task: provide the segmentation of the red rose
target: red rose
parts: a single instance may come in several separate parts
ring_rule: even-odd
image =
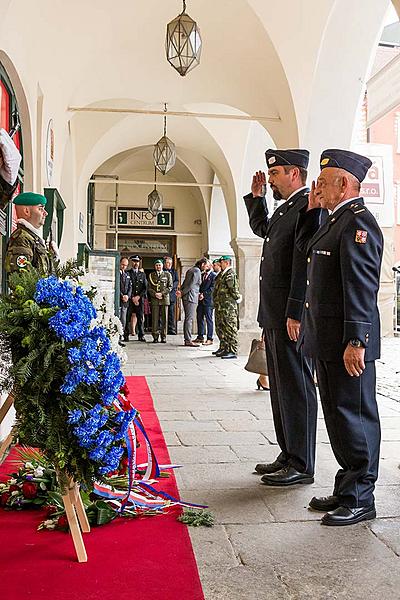
[[[57,512],[57,507],[53,505],[49,505],[45,507],[45,514],[47,518],[51,516],[53,514]]]
[[[11,494],[10,492],[3,492],[0,496],[0,505],[1,507],[5,507],[9,498],[10,498]]]
[[[57,528],[65,530],[68,530],[69,527],[68,520],[65,514],[61,515],[60,515],[57,521]]]
[[[9,491],[11,492],[16,491],[20,491],[20,487],[19,489],[18,485],[12,484],[11,486],[10,484]]]
[[[25,481],[22,486],[22,490],[24,497],[28,499],[32,499],[36,497],[38,489],[36,483],[35,483],[31,481]]]

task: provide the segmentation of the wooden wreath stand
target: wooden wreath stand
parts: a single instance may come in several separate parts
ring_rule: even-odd
[[[61,473],[57,473],[57,478],[60,485],[62,480],[67,482],[65,492],[62,496],[64,506],[69,527],[78,561],[79,562],[87,562],[87,555],[82,533],[90,533],[90,526],[87,517],[79,491],[79,484],[69,477],[61,477]],[[11,391],[6,400],[0,408],[0,425],[14,403],[14,395]],[[12,429],[0,446],[0,464],[13,440],[15,431]]]

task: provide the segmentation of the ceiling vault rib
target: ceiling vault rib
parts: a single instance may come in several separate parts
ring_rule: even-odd
[[[282,121],[280,116],[262,116],[235,114],[197,112],[168,110],[166,115],[171,116],[190,118],[199,118],[220,119],[246,121],[260,121],[280,122]],[[166,114],[164,110],[153,110],[147,109],[125,108],[101,107],[88,107],[70,106],[67,111],[74,112],[101,113],[134,114],[149,116],[156,115],[165,115]]]
[[[166,186],[189,187],[197,187],[216,188],[220,188],[223,186],[220,184],[205,183],[189,182],[163,182],[159,180],[155,181],[125,180],[118,179],[118,185],[149,185]],[[95,179],[90,179],[88,183],[105,184],[115,184],[115,181],[111,179],[101,179],[102,175],[97,175]]]

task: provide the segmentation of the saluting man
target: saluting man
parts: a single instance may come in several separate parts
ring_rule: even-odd
[[[40,229],[44,224],[47,214],[45,208],[47,200],[43,195],[30,192],[25,192],[16,196],[13,202],[16,208],[17,220],[17,227],[8,240],[5,259],[5,269],[9,273],[32,267],[37,268],[45,277],[54,271],[54,265],[53,261],[56,254],[54,249],[48,249],[45,242],[40,234]]]
[[[265,197],[266,177],[263,172],[257,172],[253,178],[251,192],[244,198],[248,212],[250,226],[255,234],[265,239],[260,268],[260,298],[258,321],[264,331],[270,387],[270,395],[276,436],[281,452],[274,462],[256,464],[256,473],[263,474],[262,482],[267,485],[312,484],[314,474],[316,434],[317,402],[315,387],[309,361],[296,348],[304,299],[306,283],[306,257],[296,248],[295,233],[299,211],[307,205],[309,189],[306,185],[309,151],[301,149],[275,150],[267,149],[266,156],[268,171],[268,181],[275,199],[285,201],[270,218]],[[319,228],[319,222],[314,224],[314,232]]]
[[[220,258],[221,271],[218,277],[218,283],[214,298],[215,307],[218,321],[218,330],[220,338],[220,349],[214,354],[223,359],[236,359],[238,347],[238,330],[239,326],[238,311],[238,305],[242,299],[239,289],[239,285],[237,276],[231,265],[231,258],[227,255]]]
[[[167,329],[167,308],[170,302],[170,293],[173,286],[172,277],[170,273],[163,270],[163,260],[157,259],[154,264],[155,270],[149,275],[148,290],[151,299],[152,321],[152,328],[153,342],[157,344],[160,335],[162,343],[166,343]],[[161,330],[160,327],[160,320],[161,322]]]
[[[323,152],[320,161],[321,171],[315,187],[313,182],[308,211],[299,218],[298,244],[302,250],[306,247],[308,266],[306,299],[300,339],[305,354],[315,359],[321,401],[332,449],[340,466],[335,479],[333,494],[328,497],[314,497],[309,504],[311,508],[327,513],[321,518],[324,525],[348,525],[376,517],[373,490],[378,474],[380,427],[376,398],[375,361],[380,356],[380,322],[377,301],[383,246],[382,233],[375,219],[360,196],[360,185],[372,163],[368,158],[345,150],[331,149]],[[321,205],[333,212],[307,245],[307,230],[316,208]]]

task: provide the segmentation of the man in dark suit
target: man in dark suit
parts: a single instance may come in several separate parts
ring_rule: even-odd
[[[185,316],[184,319],[184,346],[198,347],[199,343],[192,341],[192,334],[193,322],[196,315],[196,310],[198,303],[201,281],[201,273],[204,269],[207,260],[206,258],[202,258],[192,267],[187,270],[182,286],[180,291],[177,292],[177,296],[182,298]]]
[[[197,337],[195,342],[203,343],[205,345],[211,345],[213,342],[213,313],[214,309],[213,298],[213,292],[216,275],[212,267],[211,261],[207,261],[205,268],[202,274],[199,297],[199,302],[197,308]],[[206,324],[206,329],[207,333],[206,337],[206,341],[204,341],[205,329],[204,321]]]
[[[126,270],[129,262],[127,258],[122,257],[120,261],[120,319],[124,333],[124,339],[126,342],[126,334],[125,334],[127,323],[127,316],[129,305],[130,300],[132,293],[132,283],[129,275]],[[121,342],[120,340],[120,345],[125,345]]]
[[[309,204],[300,216],[298,226],[298,245],[301,250],[307,249],[307,289],[299,343],[303,348],[305,354],[315,360],[320,396],[332,449],[340,466],[335,479],[333,494],[327,497],[313,497],[310,503],[311,508],[327,513],[321,518],[324,525],[348,525],[376,517],[373,490],[378,474],[380,427],[376,398],[375,360],[380,357],[380,320],[377,301],[383,246],[382,233],[375,219],[360,196],[360,185],[372,164],[368,158],[345,150],[329,149],[322,153],[320,162],[321,170],[316,187],[313,183]],[[332,212],[323,226],[311,237],[309,225],[320,205]]]
[[[314,474],[316,433],[317,403],[316,392],[310,362],[296,349],[306,285],[306,260],[302,253],[296,249],[295,232],[299,211],[308,204],[309,189],[306,185],[309,152],[303,149],[281,150],[268,149],[266,153],[269,183],[276,200],[285,200],[270,217],[265,199],[266,175],[259,171],[253,177],[252,192],[244,198],[248,212],[250,225],[254,233],[264,239],[260,270],[260,298],[258,321],[264,331],[270,386],[271,402],[276,436],[281,452],[273,463],[263,463],[256,465],[256,473],[263,474],[262,482],[270,486],[280,485],[287,486],[299,483],[312,483]]]
[[[137,255],[135,255],[130,257],[131,267],[128,272],[132,282],[132,292],[129,310],[131,332],[134,336],[137,325],[138,337],[139,342],[147,342],[144,336],[143,315],[143,304],[147,291],[147,280],[144,271],[139,269],[141,257]],[[126,329],[126,341],[129,341],[129,322]]]
[[[177,271],[173,267],[173,258],[167,255],[164,259],[164,271],[170,272],[172,279],[173,287],[170,293],[170,303],[168,307],[168,335],[176,335],[176,319],[175,314],[176,302],[177,298],[176,293],[179,283],[179,279]]]

